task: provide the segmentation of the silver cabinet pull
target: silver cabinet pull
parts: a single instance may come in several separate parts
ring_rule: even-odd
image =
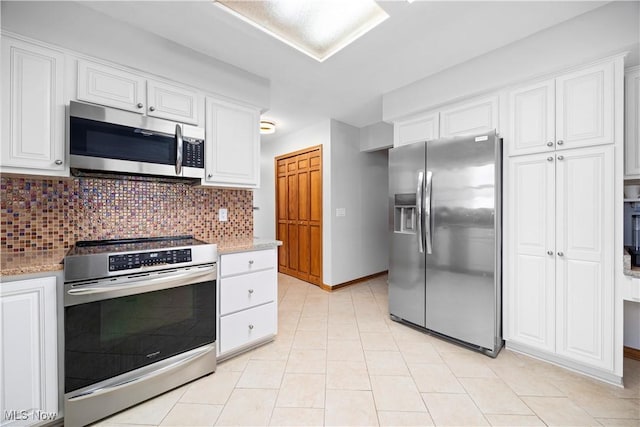
[[[254,261],[252,260],[250,260],[248,261],[249,265],[253,265],[254,263]]]
[[[548,256],[549,255],[553,255],[553,251],[547,251]]]
[[[208,174],[207,177],[207,178],[211,179],[209,178],[212,178],[213,175],[212,174]]]
[[[553,157],[549,156],[548,158],[547,156],[547,161],[551,162],[552,160],[553,162]]]
[[[153,112],[154,110],[155,112],[155,107],[151,106],[150,108],[149,106],[149,110]]]
[[[546,145],[550,147],[553,146],[553,142],[552,141],[548,141]]]
[[[143,109],[143,104],[142,103],[138,103],[137,106],[137,108],[141,109],[142,107]]]
[[[249,330],[253,330],[254,329],[254,325],[253,324],[249,324],[248,326]]]
[[[253,289],[249,289],[248,292],[249,294],[253,294],[254,292],[254,290]]]
[[[557,255],[561,257],[565,256],[564,255],[564,253],[562,252],[558,252]]]
[[[63,163],[63,161],[58,159],[59,160],[55,160],[55,164],[58,165],[62,165]]]
[[[562,160],[565,158],[561,155],[560,154],[557,158],[559,159],[557,160]]]
[[[563,145],[564,143],[564,141],[562,140],[558,140],[557,143],[557,145]]]
[[[180,176],[182,173],[182,165],[183,147],[183,143],[182,130],[179,124],[176,124],[175,134],[176,146],[176,162],[175,169],[176,175]]]

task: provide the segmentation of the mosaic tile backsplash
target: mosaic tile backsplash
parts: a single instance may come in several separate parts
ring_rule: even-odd
[[[191,235],[208,242],[236,239],[251,239],[253,234],[252,194],[250,190],[233,190],[196,187],[180,183],[164,183],[114,179],[80,178],[65,180],[4,177],[0,178],[0,251],[5,252],[25,252],[68,248],[79,240],[88,240],[179,235]],[[228,208],[228,222],[218,222],[218,208]]]

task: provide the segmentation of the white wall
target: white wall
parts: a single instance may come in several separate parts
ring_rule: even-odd
[[[486,92],[548,73],[556,71],[613,53],[631,49],[632,53],[626,63],[638,63],[638,44],[640,40],[640,27],[638,20],[640,13],[640,2],[619,2],[614,2],[516,42],[383,95],[383,121],[390,121],[465,97]]]
[[[2,1],[0,6],[2,29],[78,52],[147,72],[193,86],[209,92],[254,105],[264,110],[270,106],[270,84],[268,80],[170,41],[134,27],[88,8],[78,3],[53,1],[40,2],[22,1]]]
[[[360,132],[357,128],[332,119],[331,124],[331,138],[332,184],[331,201],[333,224],[331,232],[332,244],[332,275],[330,285],[335,285],[383,271],[388,270],[388,233],[387,229],[388,219],[388,159],[386,150],[369,153],[360,152]],[[345,209],[345,216],[337,216],[337,209]]]
[[[383,122],[379,122],[360,128],[360,151],[373,151],[391,148],[393,145],[393,125]]]
[[[625,301],[624,304],[624,345],[631,348],[640,349],[640,303]]]

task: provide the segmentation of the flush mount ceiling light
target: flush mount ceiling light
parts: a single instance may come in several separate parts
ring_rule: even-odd
[[[263,134],[271,134],[275,133],[275,124],[273,121],[267,120],[261,120],[260,123],[260,133]]]
[[[233,0],[217,0],[216,4],[254,26],[321,62],[325,60],[388,18],[388,14],[372,0],[271,0],[255,1]]]

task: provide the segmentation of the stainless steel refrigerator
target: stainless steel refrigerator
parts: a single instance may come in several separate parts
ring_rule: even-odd
[[[498,354],[503,344],[501,329],[501,174],[502,142],[494,131],[474,136],[449,138],[416,143],[391,149],[389,155],[390,241],[389,290],[389,311],[394,320],[407,322],[474,348],[494,357]]]

